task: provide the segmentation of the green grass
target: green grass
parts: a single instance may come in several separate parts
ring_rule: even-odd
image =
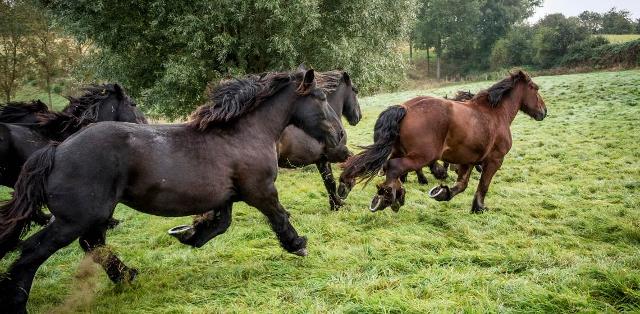
[[[604,35],[600,35],[602,36],[609,40],[610,43],[622,43],[632,41],[638,39],[640,39],[640,34],[620,34],[622,35],[614,34],[606,34]]]
[[[303,259],[283,252],[260,212],[241,203],[234,206],[234,221],[229,230],[200,249],[186,248],[165,233],[168,228],[191,221],[188,217],[172,219],[148,216],[119,205],[114,215],[124,222],[109,234],[108,242],[129,265],[139,268],[141,274],[132,285],[112,285],[101,270],[84,266],[82,276],[76,276],[83,254],[76,243],[58,252],[38,270],[28,309],[35,314],[49,311],[110,313],[313,312],[384,313],[414,312],[599,312],[640,311],[640,78],[640,70],[533,78],[540,86],[550,113],[546,120],[538,123],[520,113],[512,127],[514,145],[501,169],[495,177],[486,200],[489,211],[475,216],[469,211],[478,176],[475,171],[468,190],[449,203],[437,203],[425,195],[436,182],[420,187],[412,174],[407,185],[406,205],[397,214],[389,210],[373,214],[366,209],[374,191],[374,184],[354,190],[342,211],[329,212],[322,182],[314,167],[281,171],[277,182],[283,204],[290,210],[294,227],[309,238],[309,256]],[[489,86],[490,81],[430,90],[385,94],[361,99],[365,119],[356,127],[347,127],[352,146],[370,143],[374,120],[383,108],[421,94],[450,95],[457,89],[475,90]],[[8,260],[0,261],[0,269],[6,269]]]

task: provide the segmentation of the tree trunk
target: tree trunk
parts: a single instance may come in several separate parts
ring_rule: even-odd
[[[48,95],[49,107],[51,109],[53,108],[51,92],[51,88],[50,83],[51,79],[49,74],[47,74],[46,81],[46,86]]]
[[[413,51],[412,40],[413,39],[409,38],[409,57],[411,64],[413,61]]]
[[[428,78],[430,71],[430,49],[431,48],[427,47],[427,60],[426,75]]]
[[[436,56],[436,76],[437,80],[440,80],[441,74],[441,65],[440,56],[438,53]]]

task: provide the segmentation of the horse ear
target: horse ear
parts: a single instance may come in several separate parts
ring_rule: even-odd
[[[315,87],[315,73],[313,69],[309,69],[311,70],[306,71],[304,77],[303,83],[305,88],[308,88]]]
[[[307,71],[307,67],[306,66],[304,63],[302,63],[298,66],[297,71],[298,72],[302,72]]]
[[[125,95],[123,88],[117,83],[114,84],[114,89],[119,99],[124,99],[124,93]]]
[[[346,71],[344,72],[343,73],[343,79],[348,86],[352,86],[352,82],[348,73]]]

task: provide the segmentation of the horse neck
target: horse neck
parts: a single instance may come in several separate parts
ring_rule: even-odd
[[[290,84],[281,91],[277,93],[261,104],[252,112],[241,118],[236,122],[243,130],[247,130],[252,133],[254,137],[261,137],[266,141],[275,143],[280,137],[285,128],[289,125],[294,111],[294,103],[292,95],[296,93],[294,84]]]
[[[511,125],[517,114],[520,108],[520,104],[522,103],[523,93],[523,84],[518,84],[508,96],[504,99],[502,101],[498,108],[500,115],[499,114],[500,119],[508,125]]]
[[[343,90],[342,85],[332,92],[327,94],[327,101],[330,106],[338,116],[342,116],[343,114],[344,107],[343,94]]]

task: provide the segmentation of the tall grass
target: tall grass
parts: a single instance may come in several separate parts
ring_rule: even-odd
[[[475,171],[468,190],[446,204],[430,200],[425,193],[438,182],[432,180],[428,186],[418,185],[412,174],[407,185],[406,204],[398,214],[388,210],[373,214],[365,210],[375,191],[373,185],[355,188],[342,211],[330,212],[323,186],[315,167],[280,171],[277,183],[283,203],[291,213],[294,226],[309,239],[309,257],[298,258],[280,249],[263,216],[258,211],[243,204],[235,204],[232,228],[200,249],[186,248],[165,233],[172,226],[190,222],[190,218],[164,218],[145,215],[120,205],[114,215],[124,222],[107,236],[110,244],[129,265],[139,268],[142,273],[132,285],[112,285],[101,270],[91,277],[74,277],[75,273],[87,274],[85,266],[79,267],[83,254],[76,243],[56,253],[37,273],[28,309],[33,313],[47,312],[62,306],[64,311],[105,313],[322,312],[371,313],[477,312],[599,312],[640,311],[640,70],[533,78],[539,84],[549,110],[548,119],[539,123],[521,114],[513,123],[513,147],[492,185],[486,200],[489,211],[479,215],[470,214],[471,200],[479,177]],[[371,143],[374,120],[386,106],[402,102],[417,95],[452,95],[457,89],[476,90],[490,86],[490,81],[435,89],[386,94],[361,99],[365,119],[356,127],[347,127],[351,146]],[[87,286],[87,279],[94,283],[83,298],[78,298],[78,288]],[[0,270],[8,267],[8,259],[0,261]],[[8,189],[1,195],[8,198]]]

